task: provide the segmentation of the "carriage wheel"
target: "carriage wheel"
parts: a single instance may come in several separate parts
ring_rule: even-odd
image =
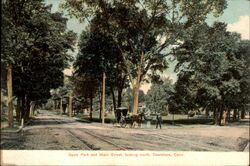
[[[127,127],[126,126],[126,120],[125,119],[121,119],[120,122],[120,126],[123,128]]]

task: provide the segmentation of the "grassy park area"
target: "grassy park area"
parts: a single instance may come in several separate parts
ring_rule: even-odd
[[[210,116],[210,118],[205,117],[205,115],[197,115],[193,117],[188,117],[188,115],[180,114],[170,114],[162,116],[162,123],[165,124],[212,124],[213,120]],[[114,113],[107,113],[105,117],[105,122],[108,123],[114,123],[115,121],[115,117]],[[99,119],[99,111],[93,111],[92,118],[93,116],[93,122],[98,122],[102,121]],[[88,120],[89,118],[89,116],[79,115],[78,117],[82,118],[84,120]],[[156,118],[153,114],[152,117],[151,124],[155,124],[156,122]],[[145,120],[144,122],[146,123]]]

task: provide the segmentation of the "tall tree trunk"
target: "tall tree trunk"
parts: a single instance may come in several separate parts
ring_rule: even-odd
[[[60,114],[63,114],[63,99],[61,97],[60,102]]]
[[[237,120],[240,120],[240,112],[238,108],[237,111]]]
[[[137,67],[137,74],[136,78],[135,83],[133,86],[133,113],[134,115],[138,113],[139,96],[139,91],[140,85],[142,78],[142,66],[144,59],[144,52],[142,52],[141,55],[140,62],[138,66]]]
[[[205,116],[208,117],[209,117],[209,109],[207,107],[205,111]]]
[[[26,94],[25,101],[25,117],[24,118],[25,122],[27,122],[29,118],[30,112],[30,104],[31,102],[27,95]]]
[[[233,120],[236,120],[237,112],[235,108],[233,111]]]
[[[93,119],[92,115],[93,111],[93,93],[91,91],[90,104],[90,116],[89,114],[90,117],[91,122]]]
[[[30,103],[29,116],[32,117],[33,117],[34,105],[32,104],[34,104],[32,100]]]
[[[122,94],[123,88],[119,88],[121,89],[118,89],[118,107],[121,107],[122,98]]]
[[[102,99],[101,88],[101,84],[99,87],[99,110],[100,108],[99,115],[99,121],[101,121],[102,105]]]
[[[227,110],[223,111],[223,120],[225,126],[228,122],[227,114]]]
[[[137,114],[138,112],[139,97],[139,87],[136,85],[133,89],[133,115]]]
[[[116,109],[116,99],[114,91],[113,86],[111,86],[111,91],[113,103],[113,107],[115,111]],[[119,107],[119,106],[118,105],[118,107]]]
[[[106,87],[105,82],[106,82],[105,79],[106,81],[106,76],[104,72],[103,74],[103,78],[102,93],[102,124],[104,124],[104,120],[105,116],[104,117],[105,111],[105,85]]]
[[[122,81],[120,83],[118,87],[118,102],[117,103],[118,107],[121,107],[122,103],[122,95],[126,80],[127,76],[124,74],[122,77]]]
[[[20,124],[21,120],[20,122],[21,118],[21,99],[19,96],[17,99],[16,115],[16,119]]]
[[[25,115],[25,98],[24,94],[21,98],[21,119],[24,119]]]
[[[227,111],[227,121],[229,122],[231,117],[230,114],[231,110],[230,107]]]
[[[32,106],[30,111],[30,115],[34,116],[35,114],[36,107],[36,103],[37,102],[33,101],[31,106]]]
[[[68,110],[69,112],[69,117],[72,117],[72,93],[70,93],[69,98]]]
[[[245,119],[245,110],[246,109],[242,108],[241,113],[241,119]]]
[[[221,126],[222,125],[223,111],[224,110],[223,106],[220,106],[219,115],[219,125]]]
[[[219,113],[219,108],[214,108],[214,123],[215,125],[219,125],[219,115],[218,117]]]
[[[216,120],[216,110],[213,106],[211,109],[213,111],[213,115],[214,123],[216,123],[215,118]]]
[[[13,128],[14,124],[13,123],[13,98],[12,100],[13,96],[12,77],[12,65],[8,65],[7,68],[7,86],[8,100],[7,98],[8,104],[8,126],[11,128]]]

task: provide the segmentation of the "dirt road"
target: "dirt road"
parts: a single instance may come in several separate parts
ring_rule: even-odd
[[[67,116],[58,115],[54,112],[50,112],[45,110],[40,112],[39,114],[27,127],[26,125],[20,133],[1,133],[2,137],[1,144],[1,149],[53,150],[149,150],[186,151],[243,151],[249,142],[249,120],[244,123],[235,124],[228,126],[196,125],[180,126],[164,126],[161,130],[152,125],[150,129],[145,126],[141,128],[120,128],[111,124],[102,125],[99,123],[85,123],[77,121],[77,119],[67,117]]]

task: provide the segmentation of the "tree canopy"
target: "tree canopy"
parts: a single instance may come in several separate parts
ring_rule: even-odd
[[[248,64],[249,59],[242,59],[242,57],[246,55],[245,51],[250,48],[240,40],[239,34],[228,32],[226,29],[226,24],[218,22],[215,22],[212,28],[205,24],[202,25],[198,28],[190,31],[189,36],[177,50],[176,48],[176,55],[178,62],[176,70],[179,70],[179,78],[176,86],[177,96],[179,96],[179,100],[185,108],[192,109],[196,109],[202,107],[211,110],[213,110],[217,117],[221,117],[223,111],[242,107],[248,102],[241,100],[246,99],[246,95],[243,94],[246,92],[247,79],[249,81]],[[216,118],[219,120],[215,123],[220,123],[221,118]]]
[[[82,21],[87,20],[94,20],[93,22],[89,21],[92,27],[100,30],[108,36],[110,36],[119,50],[124,62],[125,69],[128,74],[129,79],[133,89],[133,114],[137,113],[139,90],[141,83],[144,79],[148,79],[157,75],[157,71],[163,72],[162,71],[167,68],[167,63],[164,57],[167,56],[166,52],[166,48],[176,43],[183,36],[183,32],[187,29],[198,25],[205,21],[207,15],[211,13],[217,15],[221,13],[226,6],[226,1],[224,0],[219,2],[215,0],[205,1],[200,1],[192,0],[188,1],[184,0],[170,0],[172,1],[154,0],[145,1],[137,0],[129,0],[110,1],[102,0],[98,1],[76,0],[71,1],[65,1],[62,5],[70,14],[75,16]]]
[[[152,84],[151,88],[150,89],[147,93],[146,98],[146,104],[149,109],[153,112],[155,113],[160,112],[162,113],[168,111],[167,108],[170,105],[172,105],[172,97],[174,94],[174,85],[172,81],[173,80],[167,79],[165,78],[162,84],[155,84],[157,83]]]
[[[102,80],[103,73],[107,74],[106,75],[106,82],[108,89],[109,94],[112,94],[113,98],[114,110],[116,107],[116,103],[121,107],[121,101],[122,93],[123,89],[127,86],[127,75],[122,68],[123,68],[123,62],[116,46],[110,37],[104,34],[96,29],[91,29],[88,31],[83,31],[80,38],[79,45],[79,50],[74,66],[75,71],[74,73],[74,77],[78,77],[78,80],[84,82],[92,82],[92,85],[96,86],[94,94],[98,88],[97,88]],[[119,91],[118,92],[118,102],[116,99],[115,90]],[[86,91],[82,90],[81,92],[85,93]],[[96,95],[92,94],[92,98]]]
[[[69,49],[73,50],[73,46],[75,42],[76,36],[74,32],[66,30],[66,25],[67,19],[63,17],[62,13],[51,13],[51,5],[49,6],[45,5],[42,0],[27,1],[21,0],[13,1],[7,0],[2,2],[3,16],[2,15],[3,28],[1,32],[2,36],[1,41],[3,44],[1,54],[2,55],[1,62],[3,66],[10,64],[13,66],[13,85],[14,95],[21,99],[26,103],[27,109],[30,101],[35,101],[37,100],[45,102],[45,99],[50,98],[50,89],[63,85],[63,71],[64,69],[72,58],[67,52]]]

